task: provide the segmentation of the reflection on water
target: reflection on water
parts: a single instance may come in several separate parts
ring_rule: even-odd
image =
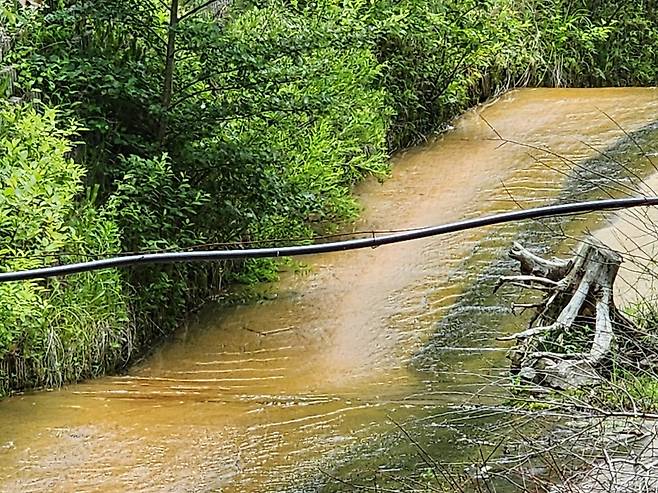
[[[469,420],[441,427],[452,404],[477,403],[495,399],[496,383],[505,355],[493,342],[495,335],[519,322],[508,313],[509,299],[504,294],[492,297],[488,284],[507,264],[500,261],[522,227],[517,223],[369,250],[308,257],[308,273],[287,273],[272,288],[273,300],[230,308],[213,306],[179,332],[175,339],[126,376],[105,378],[55,391],[19,396],[0,402],[0,491],[313,491],[336,483],[327,476],[355,477],[375,470],[384,475],[420,462],[392,422],[415,423],[415,435],[446,462],[465,459],[478,425]],[[569,172],[624,136],[600,110],[608,112],[630,133],[654,121],[658,106],[658,91],[651,89],[560,90],[515,90],[493,104],[471,111],[455,122],[455,129],[426,145],[395,157],[392,178],[381,184],[370,180],[357,189],[365,210],[356,230],[406,228],[439,223],[553,201],[563,193]],[[504,137],[533,146],[501,145],[480,114]],[[579,233],[589,224],[580,220],[571,232]],[[568,159],[541,153],[546,146]]]

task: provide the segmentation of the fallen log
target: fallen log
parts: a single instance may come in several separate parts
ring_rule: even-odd
[[[614,303],[613,287],[622,259],[620,255],[593,238],[589,238],[580,245],[573,259],[545,259],[531,252],[516,242],[508,255],[520,263],[521,275],[501,277],[496,288],[509,284],[545,292],[544,298],[539,303],[525,304],[523,306],[534,306],[536,310],[528,329],[499,339],[516,341],[516,345],[509,352],[513,374],[519,375],[524,381],[557,389],[566,389],[596,384],[605,376],[619,340],[626,340],[639,332],[636,326],[620,313]]]

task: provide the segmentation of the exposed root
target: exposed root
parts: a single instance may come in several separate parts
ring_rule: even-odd
[[[520,271],[525,275],[531,275],[546,278],[557,281],[565,277],[572,265],[572,260],[555,259],[547,260],[534,254],[526,249],[520,243],[515,242],[509,253],[510,257],[520,262]]]
[[[494,293],[503,285],[507,283],[531,289],[547,290],[552,289],[558,286],[558,283],[548,278],[530,275],[519,275],[515,276],[502,276],[494,288]]]
[[[580,246],[575,258],[569,260],[557,259],[546,260],[515,243],[509,255],[519,261],[522,275],[501,277],[496,289],[506,283],[532,289],[538,289],[547,293],[541,302],[521,305],[525,308],[533,306],[537,309],[528,329],[508,336],[500,337],[499,340],[516,340],[517,344],[509,353],[513,373],[527,381],[557,389],[568,389],[597,383],[606,374],[606,366],[616,349],[616,341],[621,336],[626,338],[638,332],[637,327],[620,313],[614,304],[612,288],[622,260],[621,256],[594,239],[589,239]]]

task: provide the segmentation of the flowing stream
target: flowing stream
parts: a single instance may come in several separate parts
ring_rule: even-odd
[[[444,422],[451,408],[497,400],[497,376],[505,365],[504,344],[495,342],[495,335],[516,330],[524,322],[508,313],[514,292],[491,294],[491,281],[512,265],[504,257],[513,240],[521,239],[532,246],[556,248],[553,234],[545,234],[549,226],[535,222],[498,226],[380,248],[304,258],[305,267],[292,269],[269,287],[264,301],[236,306],[210,306],[178,332],[175,338],[125,375],[104,378],[54,391],[22,394],[0,402],[0,491],[197,491],[254,492],[350,490],[341,481],[392,481],[423,468],[417,453],[393,422],[403,423],[438,460],[466,463],[486,419]],[[530,89],[510,92],[491,104],[476,108],[455,121],[454,128],[427,144],[395,156],[392,177],[383,183],[368,180],[357,189],[364,211],[354,230],[389,230],[436,224],[565,199],[604,198],[604,193],[577,188],[574,170],[590,171],[604,153],[626,137],[605,112],[629,133],[644,131],[658,120],[658,91],[654,89]],[[600,214],[557,226],[575,236],[600,222]],[[635,160],[636,173],[650,174],[649,164]],[[615,173],[601,164],[602,183]],[[518,142],[503,144],[489,125],[502,137]],[[566,159],[540,151],[547,147]]]

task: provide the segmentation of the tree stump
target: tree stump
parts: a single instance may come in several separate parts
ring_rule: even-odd
[[[532,253],[516,242],[510,252],[512,258],[519,261],[521,275],[501,277],[496,290],[505,283],[541,291],[546,293],[540,303],[515,305],[516,307],[537,309],[528,329],[498,340],[515,340],[516,344],[508,354],[513,372],[526,381],[556,389],[566,389],[596,384],[606,375],[606,364],[610,361],[620,336],[632,336],[638,332],[637,327],[619,312],[613,301],[613,287],[622,259],[620,255],[592,237],[581,244],[575,257],[571,259],[545,259]]]

